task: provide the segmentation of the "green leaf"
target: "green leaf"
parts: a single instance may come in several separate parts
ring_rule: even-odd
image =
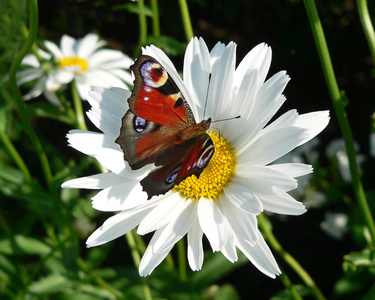
[[[38,101],[30,103],[26,106],[27,113],[30,118],[46,118],[56,120],[66,124],[73,125],[75,124],[75,120],[73,120],[66,115],[63,107],[54,105],[48,102],[36,102]]]
[[[129,3],[127,4],[122,4],[116,5],[113,7],[117,10],[125,10],[131,13],[138,14],[139,14],[139,6],[135,4]],[[151,8],[146,6],[144,12],[146,16],[151,17],[152,17],[153,14]]]
[[[353,252],[344,256],[344,260],[343,267],[346,272],[350,269],[350,270],[355,271],[360,267],[375,267],[375,261],[371,252],[369,249],[366,249],[361,252]]]
[[[42,295],[54,293],[59,292],[65,292],[71,288],[72,284],[67,278],[59,274],[52,274],[42,278],[39,280],[32,283],[29,287],[29,292],[36,295]]]
[[[22,172],[17,169],[12,167],[12,166],[0,162],[0,178],[18,185],[22,184],[24,177],[22,173]]]
[[[4,236],[0,237],[0,253],[11,255],[39,255],[43,256],[48,254],[51,252],[51,248],[45,243],[37,239],[31,237],[27,237],[22,235],[15,235],[10,237],[8,236]]]

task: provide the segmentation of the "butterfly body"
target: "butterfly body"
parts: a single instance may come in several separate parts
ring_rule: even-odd
[[[196,122],[189,105],[173,80],[163,66],[152,57],[142,54],[131,68],[135,75],[134,88],[128,101],[129,109],[123,118],[120,134],[116,141],[121,147],[124,153],[124,158],[134,171],[148,164],[154,164],[156,168],[152,171],[140,182],[149,199],[155,195],[164,194],[174,186],[186,178],[194,174],[198,177],[208,163],[214,153],[214,145],[207,132],[210,126],[211,119],[204,120],[199,123]]]

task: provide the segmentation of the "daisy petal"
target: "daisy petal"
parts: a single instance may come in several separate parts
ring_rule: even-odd
[[[108,173],[102,173],[90,176],[78,178],[64,182],[61,186],[63,188],[73,188],[94,189],[104,189],[113,185],[119,184],[123,182],[124,181],[123,177],[121,177],[111,172],[106,172]]]
[[[162,228],[155,232],[141,260],[139,267],[139,272],[140,276],[146,276],[150,275],[155,268],[161,263],[168,254],[172,248],[174,246],[171,246],[164,251],[159,253],[155,253],[154,249],[154,245],[158,240],[160,236],[163,232]]]
[[[259,234],[259,239],[256,245],[252,246],[249,243],[239,240],[237,246],[246,256],[252,263],[256,267],[262,272],[266,275],[272,278],[276,278],[276,275],[280,275],[281,273],[273,256],[272,253],[264,240],[261,234]]]
[[[174,218],[172,219],[164,229],[163,232],[155,243],[154,248],[155,253],[161,253],[171,247],[187,233],[190,229],[194,223],[197,218],[196,201],[186,200],[184,206],[180,212],[175,214]]]
[[[303,176],[309,174],[313,172],[312,166],[300,163],[286,163],[284,164],[278,164],[267,166],[269,168],[283,173],[293,178]]]
[[[137,226],[144,216],[148,213],[148,209],[142,210],[134,210],[122,212],[115,215],[109,218],[105,221],[101,227],[100,227],[90,235],[86,242],[87,247],[91,247],[98,246],[104,244],[121,236],[128,232]]]
[[[172,194],[167,197],[146,216],[139,225],[137,232],[138,234],[143,235],[160,228],[164,226],[169,223],[172,218],[183,209],[184,203],[180,197],[176,194]]]
[[[75,56],[75,51],[74,53],[73,47],[76,41],[75,39],[67,35],[63,35],[60,42],[60,47],[64,57],[68,57]]]
[[[122,183],[105,188],[92,198],[92,207],[100,211],[117,211],[130,209],[138,206],[143,203],[147,202],[147,195],[142,189],[141,185],[137,181],[131,180],[123,180]]]
[[[249,213],[258,214],[263,211],[263,206],[261,202],[257,196],[249,189],[248,185],[243,183],[235,178],[233,178],[230,183],[225,187],[224,192],[229,201],[234,205],[239,208]]]
[[[260,191],[256,193],[259,198],[262,202],[264,209],[270,212],[281,214],[290,215],[300,215],[306,212],[304,205],[300,202],[296,201],[294,198],[284,191],[274,187],[271,191],[266,191],[262,192]]]
[[[203,262],[204,258],[203,244],[202,241],[203,233],[200,227],[198,219],[196,219],[193,225],[189,231],[187,236],[188,246],[188,260],[190,268],[194,271],[200,270],[202,267]]]
[[[221,195],[220,199],[220,203],[222,210],[223,214],[227,220],[231,227],[235,233],[235,235],[251,244],[255,244],[258,239],[258,235],[257,224],[256,216],[253,214],[249,214],[233,205],[227,198],[225,195]]]
[[[200,199],[198,203],[198,216],[200,225],[204,233],[208,239],[212,248],[214,252],[220,251],[223,247],[227,240],[227,230],[222,213],[216,203],[211,199]]]

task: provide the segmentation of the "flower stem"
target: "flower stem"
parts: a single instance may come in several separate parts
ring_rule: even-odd
[[[301,300],[303,299],[299,294],[292,282],[291,282],[289,278],[283,270],[279,277],[281,282],[282,282],[289,292],[292,298],[296,300]]]
[[[344,96],[340,92],[338,87],[324,34],[314,0],[304,0],[305,6],[312,30],[317,49],[322,66],[326,82],[336,115],[344,140],[349,161],[349,165],[352,181],[353,189],[372,238],[369,245],[371,250],[375,250],[374,241],[375,243],[375,225],[373,216],[368,205],[367,201],[360,178],[358,168],[356,161],[356,155],[354,147],[354,143],[349,122],[344,107]]]
[[[283,259],[297,274],[308,287],[310,288],[316,299],[322,300],[326,298],[324,296],[314,281],[310,276],[303,268],[289,253],[284,250],[272,232],[271,228],[265,215],[261,213],[258,217],[258,221],[267,240],[271,246]],[[287,289],[289,287],[286,285]],[[284,286],[285,284],[283,280]]]
[[[20,170],[23,174],[26,182],[30,182],[32,178],[30,173],[27,167],[22,158],[15,147],[14,146],[9,138],[1,128],[0,131],[0,139],[7,150]]]
[[[77,127],[82,130],[87,130],[87,127],[85,122],[84,113],[83,115],[82,101],[79,95],[76,85],[75,81],[73,81],[71,85],[72,96],[74,108],[76,116]]]
[[[144,0],[140,0],[138,1],[139,11],[139,16],[138,14],[139,22],[139,43],[138,41],[139,48],[144,45],[145,45],[147,38],[147,22],[145,10]]]
[[[187,279],[186,262],[186,249],[184,240],[183,238],[178,241],[177,246],[178,255],[179,271],[180,278],[183,282],[184,281]]]
[[[29,122],[27,115],[25,104],[22,98],[22,96],[16,82],[16,73],[20,65],[22,60],[30,50],[35,40],[37,35],[38,25],[38,5],[37,0],[29,0],[29,15],[30,25],[29,34],[22,48],[15,58],[11,66],[9,73],[9,82],[18,110],[22,125],[25,131],[33,145],[40,159],[41,165],[45,178],[48,188],[51,188],[52,177],[52,173],[50,167],[48,159],[40,142],[36,134],[32,128]]]
[[[137,247],[137,244],[133,235],[134,234],[133,231],[130,231],[125,234],[129,246],[131,251],[132,258],[135,265],[138,268],[140,264],[141,258],[140,254]],[[145,278],[141,278],[144,294],[146,300],[152,300],[152,297],[150,289],[147,283]]]
[[[151,0],[151,8],[153,13],[152,15],[153,29],[153,33],[155,37],[159,37],[160,35],[160,28],[159,15],[158,4],[158,0]]]
[[[357,4],[360,20],[369,46],[372,57],[374,63],[375,61],[375,34],[374,30],[369,13],[368,9],[367,0],[357,0]]]
[[[182,17],[183,24],[185,32],[187,42],[190,42],[191,38],[194,36],[189,12],[188,7],[186,0],[179,0],[179,4]]]

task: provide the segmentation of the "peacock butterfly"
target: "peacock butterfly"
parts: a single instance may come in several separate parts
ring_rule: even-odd
[[[134,171],[148,164],[153,164],[157,167],[139,182],[150,199],[156,195],[164,194],[174,186],[193,174],[198,177],[209,162],[215,151],[213,143],[210,137],[206,132],[210,127],[211,119],[204,120],[197,124],[193,114],[184,96],[166,70],[157,60],[150,56],[141,55],[130,68],[135,75],[134,88],[128,101],[129,109],[122,119],[122,124],[119,136],[116,140],[124,152],[124,158]]]

